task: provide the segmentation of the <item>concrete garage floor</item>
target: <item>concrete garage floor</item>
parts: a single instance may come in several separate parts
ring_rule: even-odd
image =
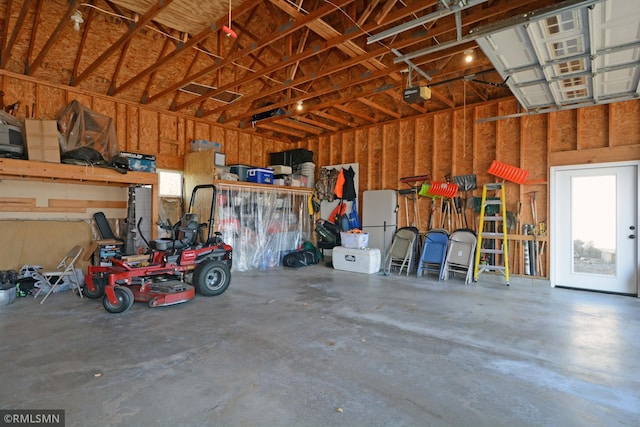
[[[427,277],[366,275],[337,271],[320,265],[297,270],[276,269],[264,272],[234,273],[230,288],[224,295],[212,298],[200,297],[178,306],[151,309],[140,303],[122,315],[107,314],[98,300],[81,300],[69,292],[54,294],[42,305],[29,297],[0,309],[1,409],[66,409],[66,426],[603,426],[640,424],[640,302],[637,298],[552,288],[531,282],[513,283],[510,288],[484,280],[466,287],[459,278],[442,283]]]

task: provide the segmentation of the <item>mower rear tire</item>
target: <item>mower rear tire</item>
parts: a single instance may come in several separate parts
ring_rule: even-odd
[[[230,269],[226,262],[215,260],[205,260],[198,264],[193,273],[193,284],[200,294],[204,296],[216,296],[225,292],[229,285],[231,278]]]
[[[96,276],[92,278],[93,284],[96,288],[93,292],[89,287],[85,285],[83,289],[83,294],[90,299],[98,299],[104,295],[104,289],[106,285],[107,280],[103,277],[98,277]]]
[[[133,305],[134,301],[134,296],[132,291],[128,287],[116,286],[114,288],[114,292],[118,301],[115,305],[110,302],[106,293],[103,297],[103,305],[105,309],[109,312],[114,314],[121,313],[129,309]]]

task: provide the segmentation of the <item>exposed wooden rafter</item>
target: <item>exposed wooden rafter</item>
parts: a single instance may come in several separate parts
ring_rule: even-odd
[[[162,2],[158,2],[152,7],[132,25],[129,28],[127,32],[123,35],[86,68],[76,79],[71,81],[70,84],[72,86],[76,85],[85,79],[116,52],[120,50],[128,43],[129,43],[132,37],[149,23],[157,15],[165,8],[173,2],[173,0],[165,0]]]
[[[20,29],[23,26],[27,12],[32,3],[32,0],[25,0],[23,4],[11,35],[8,40],[7,45],[5,49],[2,53],[2,57],[0,66],[4,68],[11,54],[11,50],[14,45]],[[25,68],[28,69],[28,62]],[[8,22],[9,15],[6,21],[4,22]]]
[[[232,0],[232,10],[218,2],[199,2],[195,0],[87,0],[83,1],[7,0],[3,15],[5,24],[0,32],[0,66],[8,72],[28,74],[36,79],[54,79],[53,84],[73,84],[81,90],[93,91],[132,102],[151,105],[153,109],[173,111],[229,126],[245,127],[257,115],[273,116],[255,122],[256,131],[277,139],[292,141],[456,107],[464,102],[483,102],[507,96],[511,93],[497,74],[489,74],[486,86],[473,77],[474,70],[493,73],[489,60],[474,41],[463,41],[460,34],[555,4],[554,0],[493,0],[470,6],[456,19],[452,16],[441,17],[418,27],[412,27],[375,43],[367,43],[367,37],[438,11],[446,6],[443,1],[351,0]],[[403,90],[416,84],[431,86],[431,99],[413,104],[403,101]],[[73,33],[71,17],[78,9],[83,13],[84,22],[79,33]],[[476,60],[471,65],[462,61],[462,53],[469,48],[477,49]],[[224,37],[222,25],[231,25],[238,37]],[[418,79],[408,83],[403,75],[409,66]],[[411,63],[399,62],[398,57],[412,57]],[[285,110],[283,115],[269,113],[274,109]],[[200,85],[188,91],[183,88],[189,84]],[[296,109],[298,102],[304,102],[304,109]],[[417,57],[411,52],[428,52]]]
[[[203,69],[183,80],[178,82],[150,97],[149,102],[150,102],[178,89],[188,82],[199,78],[216,70],[231,64],[236,60],[292,33],[304,26],[310,22],[332,12],[334,7],[331,5],[324,5],[312,13],[306,15],[300,20],[284,28],[275,33],[265,37],[258,42],[233,54],[228,56],[215,65]],[[336,0],[337,6],[345,5],[354,0]]]

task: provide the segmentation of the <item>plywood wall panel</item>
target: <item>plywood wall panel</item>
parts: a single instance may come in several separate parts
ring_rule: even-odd
[[[577,149],[578,140],[577,131],[577,110],[568,110],[566,111],[561,111],[548,114],[549,126],[549,139],[550,147],[553,147],[553,151],[569,151]]]
[[[26,117],[26,106],[29,106],[30,111],[32,108],[32,104],[36,102],[36,93],[37,91],[36,86],[33,82],[15,79],[8,79],[4,85],[4,105],[10,105],[19,102],[18,108],[16,112],[16,117],[23,119]]]
[[[187,153],[191,151],[190,144],[191,140],[186,138],[187,121],[184,117],[180,117],[177,121],[176,139],[180,143],[181,147],[181,156],[183,156]]]
[[[199,140],[209,140],[210,134],[210,126],[208,123],[202,122],[197,122],[195,123],[194,134],[194,139]]]
[[[139,119],[139,152],[147,154],[155,154],[159,153],[158,145],[159,133],[159,116],[158,112],[141,109]]]
[[[516,118],[501,120],[496,122],[496,149],[497,157],[502,161],[514,165],[519,166],[520,162],[520,121]],[[513,101],[499,103],[497,113],[499,117],[517,113],[517,103]]]
[[[190,144],[191,141],[195,139],[195,121],[190,119],[185,119],[184,138],[184,140],[186,144]],[[187,147],[186,151],[190,151]]]
[[[521,167],[529,171],[529,180],[546,180],[547,174],[547,121],[545,115],[527,116],[522,118],[523,127],[522,140],[522,163]]]
[[[106,116],[112,118],[112,119],[116,117],[117,105],[114,101],[108,100],[101,98],[94,98],[93,102],[93,106],[92,110],[98,113]]]
[[[166,114],[158,114],[159,124],[159,129],[160,139],[178,141],[178,117]]]
[[[383,126],[382,161],[382,172],[381,176],[383,188],[396,188],[400,185],[399,180],[403,173],[400,169],[399,154],[399,138],[399,122],[393,122]]]
[[[128,128],[127,125],[127,106],[123,104],[117,104],[116,114],[115,119],[116,135],[118,140],[118,145],[121,151],[127,151]]]
[[[454,124],[453,133],[452,171],[452,175],[464,175],[472,173],[473,169],[473,116],[470,115],[468,106],[466,109],[456,110],[453,117]]]
[[[265,137],[256,138],[252,138],[252,136],[246,133],[239,133],[238,136],[240,142],[240,146],[245,147],[246,152],[248,155],[249,160],[249,164],[255,166],[260,167],[264,167],[268,166],[268,161],[266,158],[265,141]]]
[[[445,177],[451,173],[451,169],[453,153],[453,113],[448,111],[443,113],[437,113],[434,117],[434,142],[433,146],[434,152],[434,163],[433,180],[438,181],[445,181]]]
[[[65,99],[66,93],[64,90],[57,88],[48,86],[38,85],[35,105],[31,105],[32,114],[34,118],[51,119],[55,119],[65,105]]]
[[[67,99],[64,105],[65,106],[75,100],[85,107],[93,110],[93,103],[94,97],[88,94],[83,93],[79,93],[67,92]]]
[[[211,126],[210,129],[210,140],[214,142],[218,142],[222,144],[222,146],[221,151],[224,152],[225,148],[223,142],[225,138],[225,129],[221,127],[215,126]]]
[[[520,119],[514,118],[502,120],[496,122],[496,158],[505,163],[518,167],[520,167],[521,162],[520,143]],[[507,209],[512,212],[517,212],[517,205],[522,197],[522,186],[508,182],[505,188],[506,192]],[[513,101],[498,103],[498,116],[504,116],[517,113],[517,103]],[[475,192],[480,196],[480,191]]]
[[[355,153],[356,157],[355,160],[359,165],[359,187],[358,189],[360,198],[362,201],[362,192],[371,189],[370,184],[370,171],[368,143],[368,131],[365,129],[360,129],[355,131]]]
[[[270,159],[270,155],[268,154],[276,152],[283,151],[283,150],[278,149],[281,147],[274,140],[265,138],[264,141],[263,145],[265,152],[265,158],[266,166],[270,166],[271,164]]]
[[[329,158],[330,164],[343,164],[343,157],[341,139],[342,133],[339,134],[333,134],[329,136],[328,140],[330,149],[329,154]]]
[[[226,161],[228,165],[237,164],[243,164],[244,153],[241,153],[241,148],[239,143],[238,136],[237,132],[233,132],[232,130],[226,129],[225,132],[225,145]]]
[[[319,144],[317,136],[316,138],[309,139],[306,143],[301,144],[301,148],[305,148],[313,152],[314,154],[314,162],[316,165],[316,172],[320,164],[319,161],[319,155],[318,150]]]
[[[156,155],[157,159],[157,167],[167,169],[183,169],[184,163],[183,158],[185,150],[185,146],[183,138],[179,133],[179,118],[175,116],[166,114],[158,114],[159,124],[159,147]]]
[[[415,119],[415,143],[416,175],[429,175],[433,180],[433,167],[434,153],[433,149],[434,143],[433,120],[433,115]]]
[[[627,101],[625,102],[609,104],[609,146],[634,145],[640,144],[640,102],[636,101]]]
[[[351,131],[343,134],[342,142],[343,146],[343,163],[347,164],[350,163],[356,163],[356,158],[355,135],[355,131]]]
[[[241,164],[247,164],[253,166],[251,163],[252,162],[251,149],[251,141],[248,139],[241,138],[239,133],[234,131],[230,130],[226,136],[232,140],[237,140],[238,152],[238,162]]]
[[[369,138],[368,142],[369,146],[369,161],[371,165],[370,174],[371,186],[375,189],[397,188],[397,185],[386,186],[383,178],[385,173],[384,168],[383,155],[384,157],[383,145],[384,141],[383,136],[383,127],[374,127],[369,129]]]
[[[599,148],[607,147],[609,138],[608,133],[608,105],[600,105],[579,109],[577,110],[578,138],[578,145],[580,149]]]
[[[417,160],[415,156],[416,150],[416,131],[415,121],[401,121],[399,124],[399,170],[401,176],[413,176],[417,175],[416,168]]]
[[[529,171],[528,180],[533,181],[546,181],[548,173],[547,160],[547,116],[543,115],[535,115],[522,117],[522,168]],[[524,184],[522,189],[523,201],[523,214],[524,218],[523,223],[527,222],[533,224],[532,212],[530,200],[535,194],[536,201],[538,222],[546,221],[547,191],[547,184]]]
[[[327,136],[322,136],[318,138],[318,166],[324,166],[334,164],[331,160],[331,153],[330,138]]]
[[[492,161],[496,159],[496,142],[495,125],[490,127],[484,125],[491,123],[478,123],[477,121],[481,116],[482,111],[474,107],[474,122],[475,122],[473,134],[473,165],[479,187],[488,182],[495,182],[495,178],[487,172]]]
[[[139,108],[132,106],[127,106],[127,130],[126,151],[139,152]]]

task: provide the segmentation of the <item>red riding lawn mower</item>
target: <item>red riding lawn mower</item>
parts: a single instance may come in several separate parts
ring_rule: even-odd
[[[198,185],[193,189],[188,212],[173,226],[169,223],[160,226],[171,232],[172,237],[149,241],[149,256],[121,257],[111,258],[112,266],[89,266],[85,281],[84,294],[91,299],[103,298],[103,306],[109,313],[121,313],[129,309],[135,301],[147,303],[151,307],[166,306],[185,302],[194,298],[196,289],[203,296],[218,296],[227,290],[231,279],[232,247],[224,243],[219,232],[213,233],[216,190],[215,185]],[[211,190],[211,206],[208,223],[199,223],[197,215],[192,212],[197,196],[205,190]],[[208,237],[204,240],[202,231],[208,224]]]

